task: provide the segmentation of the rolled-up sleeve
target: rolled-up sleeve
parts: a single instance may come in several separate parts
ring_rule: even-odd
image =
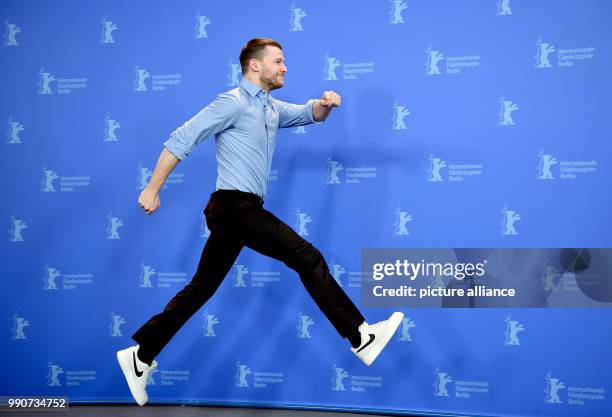
[[[319,123],[314,120],[313,107],[315,100],[311,99],[305,105],[300,105],[283,102],[279,100],[275,100],[275,102],[279,107],[279,128],[287,128],[305,125],[315,123]]]
[[[170,137],[163,145],[180,160],[185,159],[193,150],[198,144],[210,136],[218,133],[232,126],[235,122],[240,113],[242,107],[239,96],[228,93],[224,93],[217,96],[216,99],[198,113],[188,121],[171,133]]]

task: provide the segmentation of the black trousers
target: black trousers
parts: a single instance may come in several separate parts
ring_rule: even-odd
[[[151,358],[157,356],[170,340],[183,325],[215,292],[231,268],[243,247],[246,246],[262,254],[281,261],[298,273],[303,284],[315,302],[342,337],[356,334],[359,325],[363,323],[364,319],[360,312],[330,274],[327,264],[319,251],[274,215],[263,208],[263,200],[256,195],[234,190],[218,190],[212,194],[204,213],[211,233],[204,247],[196,273],[190,283],[174,296],[161,313],[154,316],[139,329],[132,337],[141,347],[142,352]]]

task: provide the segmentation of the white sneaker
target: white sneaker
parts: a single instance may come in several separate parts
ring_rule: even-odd
[[[148,377],[151,371],[157,367],[157,363],[154,359],[151,366],[150,366],[140,360],[137,355],[139,345],[135,345],[123,350],[118,351],[116,355],[120,366],[124,374],[131,393],[133,397],[140,406],[142,406],[149,400],[146,392],[146,388]]]
[[[370,325],[365,322],[360,325],[358,329],[361,334],[361,343],[359,347],[350,349],[367,365],[371,365],[385,347],[401,323],[404,316],[402,312],[394,312],[388,319],[374,324]]]

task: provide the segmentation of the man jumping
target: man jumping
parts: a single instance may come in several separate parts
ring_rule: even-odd
[[[281,261],[296,272],[312,298],[341,336],[349,340],[352,351],[369,366],[385,347],[403,319],[403,313],[395,312],[387,320],[371,325],[367,324],[360,312],[330,274],[327,264],[319,251],[274,215],[263,208],[278,129],[294,127],[324,121],[341,102],[340,96],[332,91],[325,91],[319,100],[310,100],[304,105],[291,104],[272,98],[269,92],[283,86],[286,68],[281,45],[272,39],[257,38],[251,40],[243,47],[240,56],[243,77],[239,87],[218,95],[214,101],[172,133],[161,154],[150,181],[138,198],[138,202],[147,214],[151,214],[160,207],[159,192],[169,175],[181,160],[186,158],[197,145],[211,135],[215,135],[217,170],[216,191],[212,194],[204,212],[211,233],[205,245],[196,271],[190,283],[174,296],[161,313],[153,316],[132,337],[138,344],[117,352],[117,358],[134,399],[141,406],[147,402],[146,386],[149,373],[158,366],[155,358],[183,325],[215,292],[245,246],[265,255]]]

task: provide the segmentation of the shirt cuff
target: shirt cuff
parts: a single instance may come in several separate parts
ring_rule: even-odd
[[[175,138],[172,137],[165,142],[164,141],[164,145],[169,152],[170,152],[180,160],[185,159],[189,154],[189,149],[181,145]]]
[[[310,99],[306,104],[305,110],[306,110],[305,118],[314,124],[321,124],[324,120],[320,121],[316,121],[314,118],[314,112],[313,114],[314,108],[314,104],[316,100],[317,99]]]

